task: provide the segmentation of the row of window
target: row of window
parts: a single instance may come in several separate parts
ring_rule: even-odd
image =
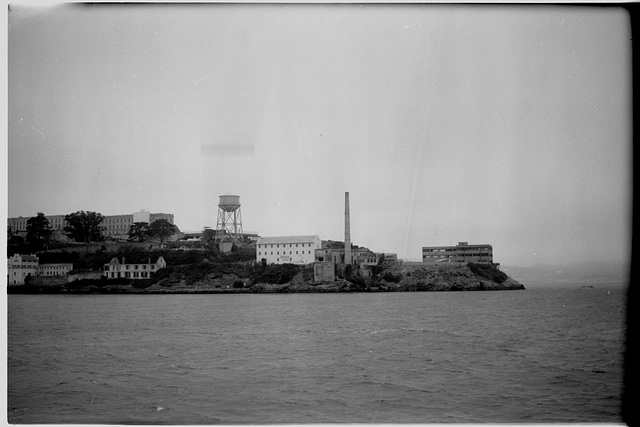
[[[261,253],[263,252],[258,252],[258,256],[263,255],[268,255],[268,253],[267,252]],[[276,251],[276,255],[280,255],[280,251]],[[283,255],[285,255],[287,251],[283,251]],[[308,251],[308,254],[311,254],[312,252],[313,251]],[[289,254],[292,255],[292,251],[289,251]],[[299,251],[295,251],[296,254],[299,254]],[[273,255],[273,251],[272,252],[271,250],[270,255]],[[301,251],[304,256],[305,252],[303,251]]]
[[[470,251],[479,251],[486,252],[490,251],[490,248],[459,248],[453,247],[451,248],[423,248],[423,252],[425,253],[432,252],[462,252],[466,253]]]
[[[312,247],[312,243],[303,243],[297,244],[296,242],[295,247],[299,247],[297,246],[300,245],[300,247]],[[257,246],[260,248],[264,248],[268,247],[273,248],[274,244],[261,244]],[[282,247],[285,248],[288,246],[290,248],[294,247],[293,245],[295,244],[291,243],[290,244],[282,244]],[[280,248],[280,244],[275,244],[276,248]]]
[[[129,278],[144,278],[149,277],[149,276],[148,272],[125,272],[123,277],[121,274],[123,273],[117,272],[118,273],[111,272],[110,275],[111,278],[122,278],[120,277]]]
[[[147,265],[145,264],[139,265],[135,264],[134,263],[133,267],[134,270],[138,270],[140,265],[141,266],[142,271],[143,270],[146,270]],[[132,265],[130,264],[124,264],[125,270],[129,270]],[[155,269],[155,264],[151,264],[150,267],[151,270]],[[110,270],[110,266],[108,264],[106,267],[105,265],[105,270]]]
[[[453,258],[457,257],[461,258],[482,257],[488,257],[488,254],[465,254],[463,255],[424,255],[423,258]]]

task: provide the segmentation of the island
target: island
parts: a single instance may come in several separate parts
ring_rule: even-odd
[[[117,252],[109,252],[105,247],[94,252],[72,251],[43,252],[36,255],[46,262],[73,262],[74,269],[66,274],[64,280],[28,278],[23,285],[6,287],[9,294],[59,293],[65,294],[183,294],[293,293],[362,292],[413,292],[523,290],[524,286],[503,272],[494,264],[454,263],[450,264],[381,262],[373,268],[371,277],[361,277],[348,271],[337,271],[334,280],[316,280],[313,265],[271,264],[256,262],[254,249],[246,248],[227,254],[216,251],[180,251],[164,249],[146,250],[139,247],[120,248]],[[109,262],[120,259],[130,263],[150,263],[161,258],[167,265],[143,278],[109,278],[104,272]]]

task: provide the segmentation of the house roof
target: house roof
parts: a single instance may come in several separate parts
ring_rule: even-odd
[[[320,239],[317,235],[307,235],[305,236],[284,236],[264,237],[260,237],[257,242],[257,244],[270,244],[293,243],[312,243]]]
[[[24,261],[38,261],[38,258],[32,255],[20,255],[21,259]]]
[[[139,264],[137,265],[144,264],[151,264],[151,258],[147,256],[143,259],[139,257],[133,257],[133,262],[126,262],[127,258],[123,257],[122,263],[115,257],[106,265],[130,265]],[[154,263],[165,262],[163,257],[160,255]]]

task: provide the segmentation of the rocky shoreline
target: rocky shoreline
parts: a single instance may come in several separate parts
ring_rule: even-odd
[[[523,285],[495,268],[475,265],[456,265],[450,266],[434,265],[404,266],[400,265],[386,269],[389,273],[384,278],[368,284],[364,281],[349,281],[342,279],[330,282],[315,283],[306,279],[306,275],[299,273],[286,283],[279,284],[252,282],[246,278],[240,277],[234,274],[216,275],[191,283],[177,277],[165,278],[157,282],[128,280],[82,280],[61,285],[49,286],[11,286],[6,289],[9,294],[130,294],[134,295],[161,294],[238,294],[261,293],[329,293],[378,292],[429,292],[519,290],[525,289]]]

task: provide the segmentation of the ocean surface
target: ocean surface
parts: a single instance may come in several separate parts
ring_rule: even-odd
[[[622,285],[585,287],[566,285],[561,288],[543,287],[518,291],[417,293],[190,295],[8,295],[8,379],[7,412],[9,423],[104,424],[431,423],[621,423],[622,370],[626,289]]]

